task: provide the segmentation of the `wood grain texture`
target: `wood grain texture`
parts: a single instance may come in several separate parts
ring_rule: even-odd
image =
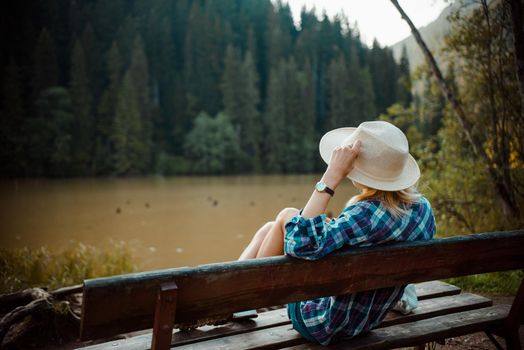
[[[380,326],[381,328],[392,325],[406,323],[421,319],[425,319],[437,316],[450,314],[452,313],[475,309],[487,307],[492,305],[492,301],[489,299],[475,294],[463,293],[458,295],[452,296],[441,297],[433,299],[428,299],[419,301],[419,306],[408,315],[404,315],[394,312],[390,312],[383,321]]]
[[[173,282],[160,284],[159,288],[156,305],[153,332],[153,338],[151,344],[152,350],[162,350],[169,349],[173,332],[173,325],[176,313],[176,301],[178,286]]]
[[[305,261],[285,256],[207,265],[190,268],[171,269],[88,280],[84,281],[83,319],[81,325],[81,338],[85,340],[152,327],[157,288],[160,283],[174,280],[179,287],[177,302],[176,322],[188,322],[233,312],[325,296],[341,294],[443,278],[479,273],[524,268],[524,231],[517,231],[463,236],[424,242],[409,242],[366,248],[342,250],[317,261]]]
[[[421,282],[416,284],[416,292],[418,300],[423,300],[433,298],[446,296],[459,294],[462,290],[460,288],[454,285],[441,281],[436,280],[436,281]]]
[[[337,350],[347,350],[345,349],[358,350],[373,349],[375,350],[414,346],[436,340],[459,336],[500,326],[508,314],[510,305],[496,305],[486,308],[462,312],[450,315],[442,316],[401,325],[397,325],[385,328],[376,329],[364,335],[336,344],[326,347],[309,343],[300,346],[290,347],[289,350],[324,350],[328,349]]]
[[[462,335],[500,325],[509,312],[509,305],[498,305],[491,307],[457,313],[409,323],[376,329],[362,336],[358,336],[353,339],[332,345],[328,349],[340,350],[345,349],[357,350],[366,349],[388,349],[405,346],[413,346],[434,340]],[[279,349],[292,346],[293,343],[308,344],[303,346],[293,348],[299,350],[311,349],[320,350],[326,348],[319,345],[310,344],[288,325],[272,328],[268,330],[260,331],[183,346],[174,346],[175,350],[183,350],[226,349],[230,350],[263,349]]]

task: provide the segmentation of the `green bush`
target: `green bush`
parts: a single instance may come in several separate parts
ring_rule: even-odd
[[[161,152],[157,157],[155,161],[155,174],[168,176],[171,175],[182,175],[190,173],[190,162],[183,157],[179,156],[174,156],[164,152]]]

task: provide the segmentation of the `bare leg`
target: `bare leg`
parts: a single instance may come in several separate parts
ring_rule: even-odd
[[[263,241],[272,227],[274,226],[275,221],[270,221],[263,225],[255,234],[249,244],[242,253],[238,260],[243,260],[256,258],[258,252]]]
[[[279,213],[275,221],[268,222],[261,227],[255,234],[253,238],[241,255],[238,260],[243,260],[284,254],[283,248],[284,230],[284,226],[290,218],[294,216],[298,213],[298,209],[292,208],[286,208]],[[257,317],[257,313],[256,310],[249,310],[237,313],[233,313],[232,319],[239,319]]]
[[[274,223],[264,239],[256,255],[256,258],[266,257],[273,256],[284,255],[284,227],[287,222],[298,213],[298,209],[292,208],[284,208],[278,215]]]

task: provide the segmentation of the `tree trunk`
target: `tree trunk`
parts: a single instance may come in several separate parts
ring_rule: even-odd
[[[447,100],[451,105],[456,117],[473,149],[475,155],[479,156],[484,163],[495,191],[503,206],[503,213],[511,215],[516,218],[520,218],[520,211],[513,195],[514,191],[506,182],[496,169],[489,158],[484,149],[481,141],[476,138],[472,131],[474,126],[467,120],[464,110],[445,79],[434,57],[422,38],[418,30],[399,4],[397,0],[391,0],[392,3],[409,26],[416,42],[422,50],[427,62],[433,73],[443,93]],[[520,2],[520,0],[506,0],[513,2]]]
[[[520,95],[521,105],[521,117],[524,118],[524,17],[522,0],[505,0],[509,5],[510,9],[513,35],[514,53],[515,65]]]

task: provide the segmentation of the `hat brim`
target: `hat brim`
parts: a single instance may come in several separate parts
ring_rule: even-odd
[[[366,173],[358,167],[358,157],[352,170],[347,177],[352,180],[371,188],[387,191],[398,191],[414,186],[420,177],[420,169],[415,159],[409,154],[407,160],[401,173],[396,179],[392,180],[380,179],[372,176]],[[326,133],[321,139],[319,145],[319,149],[321,157],[329,166],[332,152],[336,147],[341,146],[343,141],[354,132],[358,128],[350,127],[345,127],[332,130]]]

